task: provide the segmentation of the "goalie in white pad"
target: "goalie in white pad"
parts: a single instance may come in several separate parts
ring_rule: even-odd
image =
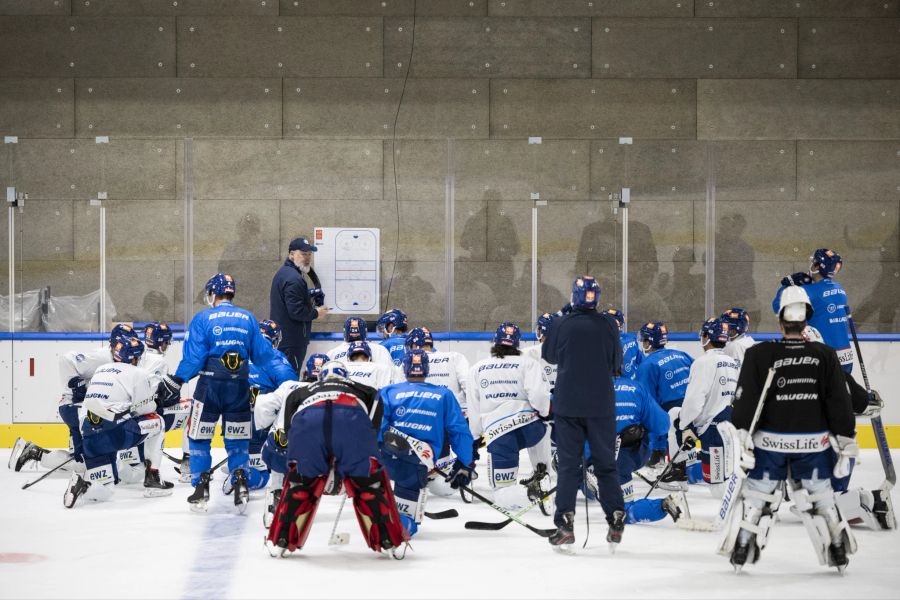
[[[835,504],[831,482],[832,474],[839,477],[848,474],[850,459],[857,450],[854,440],[854,418],[849,395],[838,358],[834,350],[820,343],[806,341],[801,334],[813,309],[802,287],[786,288],[780,297],[779,324],[784,335],[783,340],[763,343],[747,349],[740,374],[733,410],[733,422],[741,437],[743,468],[749,471],[719,550],[738,571],[748,562],[755,563],[766,543],[771,519],[781,499],[780,482],[787,482],[791,498],[806,526],[820,563],[835,567],[842,573],[857,547],[848,525]],[[773,384],[766,388],[764,382],[770,369],[774,369]],[[763,403],[755,423],[758,403]]]

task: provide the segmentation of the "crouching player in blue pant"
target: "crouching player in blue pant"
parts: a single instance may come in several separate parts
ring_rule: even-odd
[[[287,439],[285,432],[289,425],[291,414],[285,420],[285,408],[289,395],[294,391],[318,380],[321,369],[328,361],[327,354],[312,354],[307,361],[302,381],[286,381],[271,393],[260,394],[255,401],[253,411],[255,426],[268,432],[261,451],[262,460],[271,472],[267,491],[268,501],[262,524],[268,529],[272,522],[276,508],[280,499],[285,475],[288,471],[287,460]]]
[[[457,400],[448,388],[424,382],[429,373],[427,352],[414,348],[403,357],[403,369],[408,381],[384,387],[379,394],[384,406],[384,417],[381,427],[382,451],[389,474],[394,483],[394,493],[402,521],[410,535],[414,535],[424,513],[428,475],[434,467],[434,461],[444,444],[444,431],[449,435],[450,447],[457,457],[447,479],[454,490],[471,482],[474,463],[472,455],[473,439]]]
[[[388,551],[397,559],[403,558],[397,551],[409,538],[400,519],[388,477],[379,460],[377,434],[382,415],[382,406],[375,389],[350,380],[343,364],[333,360],[322,367],[318,381],[291,393],[288,397],[284,410],[286,416],[291,415],[285,435],[288,439],[287,454],[289,469],[267,539],[267,547],[273,556],[281,556],[302,548],[308,535],[321,495],[328,492],[336,493],[337,489],[326,490],[330,480],[342,484],[351,499],[367,546],[377,552]]]
[[[248,358],[257,364],[267,364],[276,357],[272,344],[261,335],[256,318],[248,311],[232,304],[237,285],[230,275],[219,273],[206,283],[207,302],[211,307],[194,316],[185,337],[182,358],[174,375],[164,377],[157,395],[163,402],[179,398],[181,385],[196,375],[200,375],[194,393],[189,429],[191,479],[195,488],[188,501],[195,512],[205,512],[209,498],[209,490],[211,461],[210,448],[216,425],[221,417],[224,442],[235,493],[234,502],[239,512],[243,513],[249,500],[247,473],[249,466],[249,443],[251,436],[251,419]]]
[[[136,365],[144,351],[144,345],[135,337],[119,336],[111,347],[113,361],[97,368],[94,372],[83,402],[81,431],[83,452],[86,471],[83,478],[78,472],[73,473],[64,497],[64,505],[70,509],[81,499],[100,501],[111,498],[113,485],[119,481],[116,464],[118,452],[144,443],[146,457],[144,485],[146,497],[170,495],[174,484],[160,480],[158,469],[161,461],[164,429],[163,420],[157,412],[158,407],[155,400],[153,379],[150,373]]]
[[[619,480],[624,498],[627,524],[658,521],[664,519],[667,514],[676,522],[687,509],[683,491],[663,498],[648,498],[634,499],[632,473],[643,466],[653,452],[660,450],[665,451],[666,445],[664,437],[669,428],[669,416],[648,393],[642,384],[633,380],[627,374],[616,378],[614,382],[616,401],[617,444],[618,448],[616,463]],[[588,497],[599,498],[596,479],[591,465],[587,471],[586,489]]]

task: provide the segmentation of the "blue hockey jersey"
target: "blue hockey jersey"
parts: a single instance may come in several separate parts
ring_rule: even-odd
[[[276,349],[274,357],[269,363],[261,366],[254,363],[250,363],[249,379],[250,385],[255,386],[259,388],[259,392],[264,394],[273,392],[284,382],[297,380],[297,375],[284,355]]]
[[[215,307],[204,310],[194,316],[185,337],[181,360],[174,375],[187,382],[201,371],[209,358],[218,358],[229,352],[237,352],[243,360],[249,359],[258,364],[267,364],[275,358],[275,350],[270,341],[263,337],[260,332],[257,319],[251,312],[225,301]]]
[[[426,383],[401,382],[382,388],[379,393],[384,413],[379,438],[381,442],[383,433],[390,427],[394,427],[402,433],[427,443],[431,446],[435,458],[440,455],[444,442],[444,431],[448,434],[452,450],[464,464],[469,465],[473,463],[472,454],[473,438],[457,400],[447,387]]]
[[[616,397],[616,423],[617,433],[632,425],[641,424],[647,431],[651,450],[666,450],[666,438],[670,423],[669,416],[652,397],[641,383],[623,376],[615,379],[614,386]]]
[[[405,334],[394,334],[381,341],[381,345],[388,350],[389,353],[393,362],[396,366],[400,366],[405,352],[405,344],[406,338]]]
[[[664,406],[669,403],[683,400],[688,385],[690,369],[693,359],[686,353],[675,349],[663,348],[644,357],[638,367],[636,380],[643,384],[648,392],[660,405]]]
[[[622,372],[624,376],[631,379],[635,379],[637,375],[637,368],[641,363],[644,356],[639,347],[636,334],[635,333],[619,333],[623,352]]]
[[[830,278],[826,278],[819,281],[802,287],[809,297],[814,313],[808,324],[818,330],[826,344],[835,350],[842,366],[847,369],[853,366],[853,353],[850,347],[847,320],[847,296],[845,291],[839,283]],[[772,306],[774,313],[778,313],[781,294],[786,286],[782,286],[775,295]]]

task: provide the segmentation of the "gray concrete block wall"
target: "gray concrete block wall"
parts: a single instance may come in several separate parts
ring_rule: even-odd
[[[602,278],[605,300],[614,304],[620,292],[621,230],[607,198],[623,186],[631,187],[631,323],[662,317],[675,329],[695,329],[703,318],[707,183],[714,179],[716,206],[716,305],[745,305],[764,329],[775,326],[768,305],[780,276],[805,268],[807,257],[816,246],[836,247],[846,259],[842,274],[862,330],[898,331],[900,313],[884,300],[900,294],[900,2],[892,0],[370,0],[0,0],[0,133],[19,139],[0,147],[0,184],[28,192],[29,199],[16,219],[18,289],[51,286],[54,294],[82,294],[98,287],[99,210],[88,201],[106,192],[108,283],[119,317],[180,319],[183,312],[184,138],[193,137],[194,289],[216,270],[229,270],[238,279],[243,303],[265,317],[269,282],[290,238],[318,226],[372,225],[382,229],[382,305],[406,307],[415,322],[445,329],[447,295],[454,293],[456,329],[490,329],[502,318],[530,322],[532,193],[549,202],[538,210],[539,304],[546,311],[565,301],[571,277],[587,270]],[[448,180],[455,194],[454,240],[447,240],[444,206]],[[446,289],[448,243],[456,257],[454,290]],[[8,255],[6,212],[1,214],[0,255]],[[332,316],[322,326],[336,329],[342,318]],[[187,303],[202,309],[200,294]]]

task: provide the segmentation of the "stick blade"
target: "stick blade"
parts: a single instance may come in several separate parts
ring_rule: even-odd
[[[475,530],[496,531],[502,529],[512,522],[511,518],[501,522],[490,522],[470,521],[466,522],[464,526],[466,529]]]

